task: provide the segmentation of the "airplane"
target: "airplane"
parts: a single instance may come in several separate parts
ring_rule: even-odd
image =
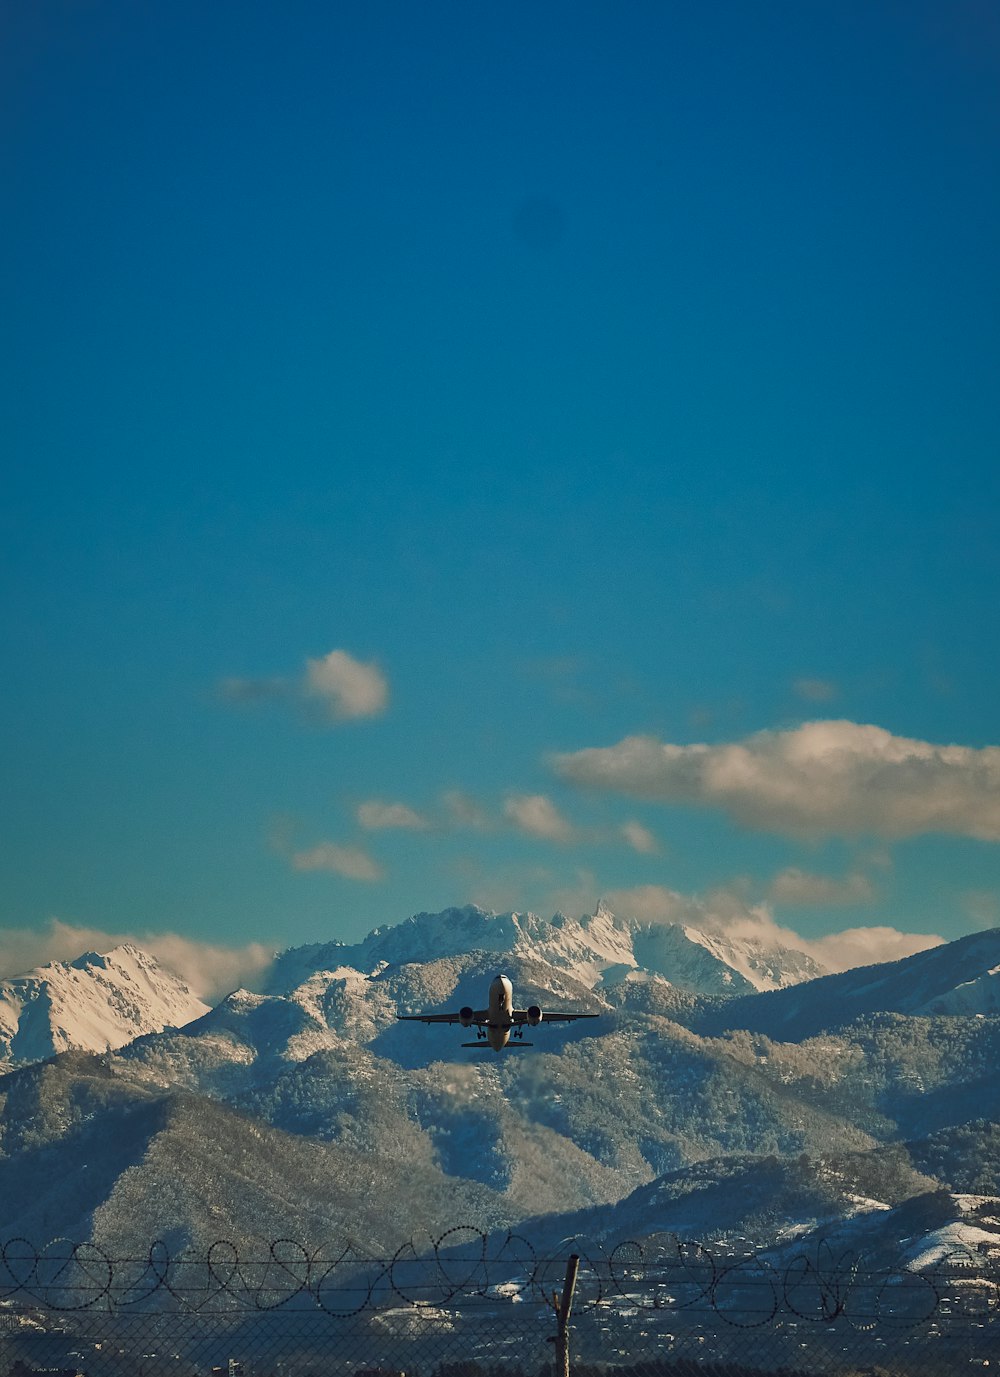
[[[544,1013],[538,1005],[532,1005],[524,1010],[514,1009],[512,1003],[512,983],[505,975],[499,974],[492,981],[489,991],[489,1005],[487,1009],[475,1010],[470,1006],[464,1006],[456,1013],[432,1013],[413,1015],[396,1014],[397,1020],[430,1023],[460,1024],[464,1028],[477,1027],[477,1041],[459,1044],[465,1048],[491,1047],[494,1051],[534,1046],[523,1040],[524,1025],[535,1027],[542,1022],[571,1021],[600,1016],[593,1013],[565,1012]]]

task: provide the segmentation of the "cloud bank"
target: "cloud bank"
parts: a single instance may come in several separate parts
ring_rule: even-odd
[[[975,748],[934,744],[893,735],[880,727],[843,720],[810,721],[793,730],[759,732],[739,742],[719,745],[673,745],[648,736],[627,737],[616,745],[553,756],[551,763],[558,775],[578,785],[671,803],[715,807],[746,827],[802,836],[871,834],[893,839],[937,831],[993,841],[1000,840],[1000,747]]]
[[[74,959],[87,951],[107,952],[124,943],[130,943],[141,948],[182,979],[196,995],[209,1002],[214,1002],[238,987],[254,988],[271,965],[275,949],[257,942],[238,947],[202,942],[173,933],[114,933],[95,927],[69,924],[54,918],[44,930],[4,929],[0,933],[0,980],[22,975],[40,965]]]
[[[733,890],[721,889],[702,896],[683,895],[664,886],[648,885],[606,892],[603,901],[618,915],[652,923],[688,924],[703,931],[738,939],[759,941],[768,946],[780,946],[807,953],[830,974],[859,966],[894,960],[943,944],[939,935],[902,932],[889,926],[855,927],[817,939],[806,938],[793,929],[776,922],[767,904],[750,902]]]
[[[874,887],[867,876],[857,871],[840,878],[814,874],[790,866],[774,877],[768,889],[768,898],[775,904],[830,907],[845,906],[868,902],[874,898]]]

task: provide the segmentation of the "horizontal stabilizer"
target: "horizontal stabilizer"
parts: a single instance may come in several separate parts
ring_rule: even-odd
[[[523,1047],[533,1047],[532,1043],[523,1041],[519,1039],[514,1039],[505,1044],[505,1048],[500,1050],[513,1049]],[[477,1047],[489,1049],[490,1045],[486,1039],[482,1039],[475,1042],[467,1042],[459,1045],[468,1049]]]

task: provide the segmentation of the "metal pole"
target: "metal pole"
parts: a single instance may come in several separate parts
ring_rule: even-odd
[[[558,1329],[556,1339],[556,1377],[570,1377],[569,1323],[580,1260],[579,1255],[573,1253],[568,1260],[564,1285],[557,1312]]]

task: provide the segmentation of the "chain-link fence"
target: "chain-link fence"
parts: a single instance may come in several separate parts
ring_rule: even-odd
[[[177,1377],[355,1377],[405,1373],[411,1377],[528,1377],[563,1369],[559,1332],[567,1339],[574,1377],[613,1371],[623,1377],[738,1377],[742,1374],[886,1374],[942,1377],[1000,1364],[1000,1276],[989,1257],[959,1252],[930,1269],[865,1265],[864,1259],[819,1248],[780,1262],[754,1253],[719,1252],[675,1239],[652,1251],[630,1243],[610,1251],[578,1238],[542,1255],[525,1239],[458,1227],[433,1240],[407,1242],[390,1257],[374,1259],[353,1241],[317,1254],[284,1239],[246,1254],[221,1241],[199,1256],[172,1256],[159,1244],[142,1257],[112,1258],[94,1246],[56,1242],[39,1251],[21,1239],[8,1242],[0,1252],[0,1376]],[[570,1259],[580,1262],[567,1329],[558,1313]]]

